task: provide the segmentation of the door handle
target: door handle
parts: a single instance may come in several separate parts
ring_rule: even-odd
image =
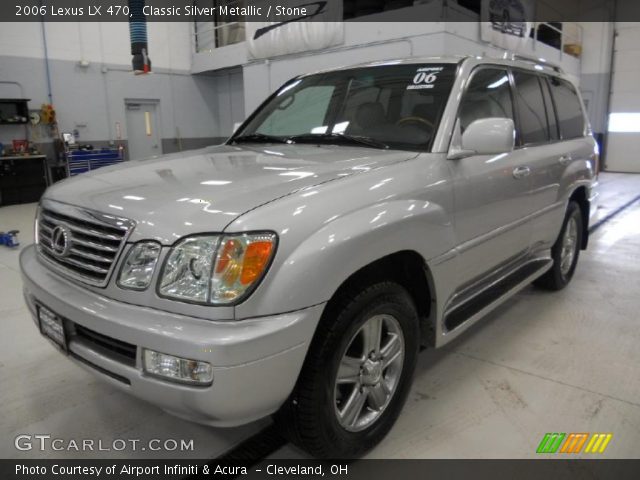
[[[568,155],[562,155],[558,160],[559,163],[563,165],[566,165],[572,162],[573,159],[572,156]]]
[[[531,171],[530,167],[526,166],[522,167],[518,167],[513,170],[513,177],[516,179],[521,179],[529,176],[531,172]]]

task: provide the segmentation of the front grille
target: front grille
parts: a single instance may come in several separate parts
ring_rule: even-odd
[[[136,357],[136,346],[113,338],[99,333],[78,324],[74,324],[76,336],[85,342],[99,347],[115,355],[115,359],[129,365],[135,365]]]
[[[37,237],[40,254],[63,273],[91,285],[105,286],[115,266],[118,257],[134,225],[132,221],[117,217],[50,201],[43,201],[38,216]],[[61,239],[60,235],[56,235],[56,228],[58,233],[63,230],[67,237],[54,245],[56,236]]]

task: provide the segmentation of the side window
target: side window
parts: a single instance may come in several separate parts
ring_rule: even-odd
[[[544,101],[541,86],[537,75],[515,70],[514,73],[516,103],[518,112],[520,136],[522,144],[526,145],[543,143],[548,141],[548,127]]]
[[[552,77],[550,83],[552,94],[555,101],[562,139],[570,139],[582,137],[584,134],[585,123],[584,116],[578,96],[574,87],[568,82],[562,79]]]
[[[265,134],[289,135],[287,136],[309,133],[324,133],[321,129],[326,129],[325,120],[334,91],[335,86],[310,86],[291,95],[284,95],[279,105],[264,121],[256,131]]]
[[[459,115],[462,132],[475,120],[494,117],[507,118],[513,119],[513,108],[509,78],[507,70],[494,68],[482,68],[474,73],[462,101]]]
[[[545,108],[547,116],[547,122],[549,126],[549,130],[550,138],[553,142],[559,139],[559,134],[557,118],[555,108],[550,92],[549,88],[549,84],[545,76],[540,78],[542,84],[544,100],[545,104]]]

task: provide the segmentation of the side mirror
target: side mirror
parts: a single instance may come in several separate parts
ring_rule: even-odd
[[[451,159],[458,159],[474,155],[496,155],[506,153],[513,151],[515,142],[515,127],[512,119],[495,117],[497,118],[486,118],[477,120],[471,123],[462,135],[462,148],[452,150],[447,158]]]

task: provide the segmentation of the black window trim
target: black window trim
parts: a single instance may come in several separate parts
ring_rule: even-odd
[[[551,102],[550,106],[552,110],[553,118],[555,118],[556,134],[557,140],[550,140],[551,143],[555,143],[559,141],[563,141],[562,136],[556,103],[555,104],[555,99],[552,93],[550,82],[551,76],[547,75],[540,75],[540,80],[543,85],[543,91],[545,88]],[[551,133],[551,125],[549,125],[549,133]],[[547,107],[545,98],[545,100],[545,110]],[[544,91],[543,96],[544,98]]]

